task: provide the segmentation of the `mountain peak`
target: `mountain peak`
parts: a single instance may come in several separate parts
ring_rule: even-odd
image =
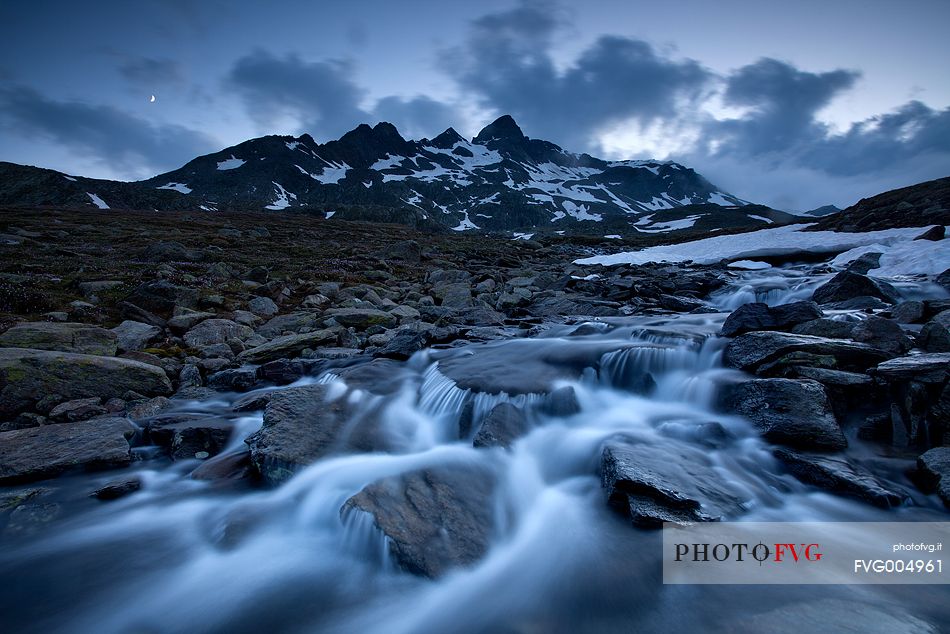
[[[490,124],[481,130],[475,138],[475,142],[483,144],[493,140],[521,140],[526,138],[521,129],[512,117],[506,114],[498,118]]]
[[[434,147],[442,149],[448,149],[454,146],[458,142],[464,140],[461,136],[453,127],[450,127],[430,141],[430,144]]]

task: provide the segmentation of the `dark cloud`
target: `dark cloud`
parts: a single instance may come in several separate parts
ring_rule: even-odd
[[[319,137],[337,137],[371,117],[359,105],[366,93],[353,80],[353,70],[349,62],[336,60],[308,62],[293,54],[281,58],[264,51],[257,51],[238,60],[229,73],[227,81],[242,97],[247,111],[263,130],[272,131],[275,124],[283,117],[290,117],[299,122],[298,132],[308,132]]]
[[[181,66],[178,62],[167,58],[157,58],[139,57],[127,61],[119,66],[118,70],[125,79],[137,86],[149,88],[158,85],[177,84],[183,82],[184,78]]]
[[[116,173],[135,177],[144,172],[149,174],[174,168],[196,156],[216,149],[214,141],[202,133],[175,125],[157,125],[109,106],[96,106],[78,102],[54,101],[26,86],[0,87],[0,127],[5,128],[5,133],[51,141],[87,158],[91,158],[108,166]]]
[[[453,107],[425,96],[419,96],[409,99],[399,97],[392,96],[381,99],[374,108],[374,117],[380,121],[388,121],[394,124],[404,137],[418,139],[426,136],[431,138],[448,128],[459,125],[459,116]]]
[[[727,78],[723,98],[724,104],[751,109],[743,118],[713,122],[707,129],[708,137],[717,140],[720,153],[737,152],[754,156],[788,150],[805,139],[817,139],[827,135],[827,126],[815,120],[816,113],[829,104],[834,97],[853,86],[860,74],[853,71],[839,70],[823,73],[814,73],[802,71],[787,63],[772,59],[764,59],[741,68]]]
[[[637,119],[644,124],[670,115],[685,102],[695,101],[704,94],[713,75],[694,60],[672,60],[659,54],[649,43],[617,36],[603,36],[587,49],[565,70],[558,69],[550,53],[557,30],[565,23],[554,4],[544,2],[525,2],[512,10],[483,17],[473,22],[471,35],[464,46],[448,52],[442,65],[457,81],[462,90],[475,96],[481,105],[496,112],[509,113],[534,133],[576,147],[587,146],[596,132],[624,120]]]

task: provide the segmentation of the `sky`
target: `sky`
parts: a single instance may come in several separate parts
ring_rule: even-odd
[[[512,114],[527,135],[607,159],[663,158],[688,165],[731,194],[781,209],[804,210],[827,204],[846,206],[881,191],[950,175],[950,43],[950,3],[945,0],[799,0],[793,3],[770,0],[586,0],[582,3],[553,0],[351,0],[346,3],[309,0],[90,0],[0,2],[0,160],[41,166],[90,177],[137,180],[177,168],[191,159],[263,134],[310,134],[319,142],[337,138],[360,123],[393,122],[406,138],[433,137],[450,125],[469,138],[500,114]]]

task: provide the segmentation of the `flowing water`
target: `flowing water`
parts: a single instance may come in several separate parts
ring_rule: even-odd
[[[938,631],[950,622],[950,593],[941,586],[664,586],[661,580],[659,532],[636,529],[606,506],[597,471],[604,441],[619,436],[645,444],[669,461],[702,460],[744,500],[740,519],[764,521],[943,521],[948,516],[936,497],[918,494],[903,473],[913,463],[905,456],[885,457],[852,436],[850,455],[911,497],[902,508],[883,510],[816,490],[787,475],[746,421],[717,413],[712,406],[718,385],[737,376],[719,361],[726,341],[715,336],[727,312],[697,315],[619,318],[546,327],[525,337],[419,352],[390,377],[398,387],[375,394],[371,386],[348,386],[339,367],[304,380],[328,384],[330,398],[345,399],[359,412],[377,411],[391,452],[337,455],[318,461],[278,488],[270,490],[194,480],[189,475],[198,461],[172,461],[144,448],[132,469],[143,481],[142,490],[107,504],[86,497],[90,491],[117,477],[117,472],[69,476],[37,485],[51,488],[38,509],[56,516],[38,527],[9,520],[0,559],[0,630],[7,632],[338,632],[343,633],[502,632],[773,631],[754,617],[767,612],[776,632],[786,616],[811,611],[839,621],[852,610],[874,616],[860,631]],[[496,478],[489,552],[477,563],[432,581],[409,574],[394,566],[387,541],[367,513],[341,507],[366,485],[388,476],[438,466],[488,469]],[[554,414],[540,394],[472,393],[440,371],[439,361],[448,359],[503,384],[521,384],[545,358],[572,369],[557,384],[574,387],[580,411]],[[724,312],[753,299],[780,304],[805,298],[828,276],[806,268],[745,272],[712,300]],[[471,447],[478,421],[501,401],[512,401],[528,410],[532,430],[507,449]],[[229,451],[237,453],[262,420],[261,412],[237,414],[230,408],[237,395],[223,395],[217,401],[177,404],[179,410],[228,416],[235,426]],[[459,440],[459,420],[467,403],[477,424]],[[655,379],[646,395],[633,392],[646,371]],[[936,292],[907,281],[902,288],[909,295]]]

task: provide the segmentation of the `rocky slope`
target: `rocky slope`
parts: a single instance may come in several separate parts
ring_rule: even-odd
[[[950,176],[890,191],[862,200],[837,214],[831,215],[817,223],[811,230],[866,231],[898,227],[915,227],[933,225],[950,225]]]

